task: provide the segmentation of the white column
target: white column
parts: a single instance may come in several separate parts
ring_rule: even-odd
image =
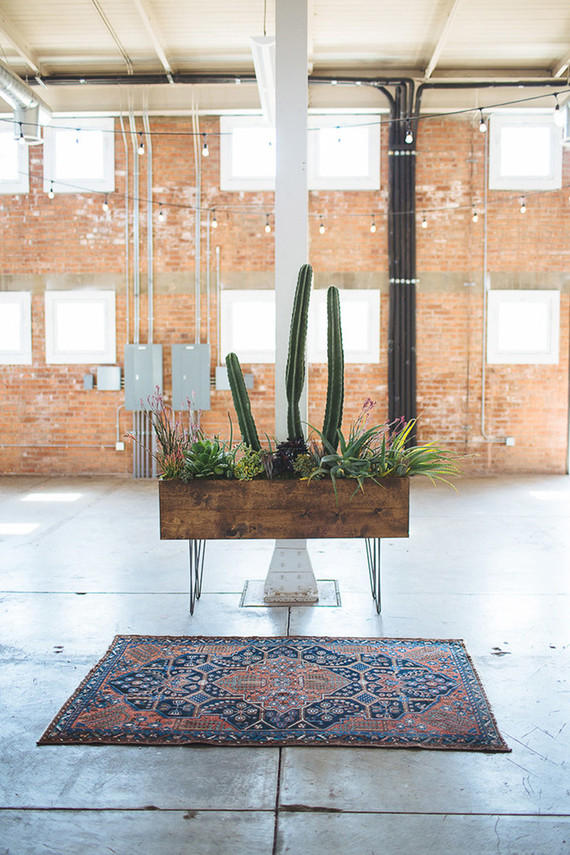
[[[276,166],[275,211],[275,272],[276,328],[275,395],[276,437],[279,441],[287,438],[287,407],[285,381],[290,319],[299,267],[308,261],[307,119],[308,97],[307,67],[307,0],[276,0]],[[310,603],[318,600],[317,584],[304,540],[277,540],[264,587],[264,601],[270,603]],[[307,386],[306,381],[300,403],[302,420],[307,421]]]
[[[276,338],[275,384],[276,436],[279,441],[287,438],[287,410],[285,386],[285,371],[288,347],[289,327],[297,277],[300,266],[308,261],[307,125],[308,92],[307,71],[307,0],[276,0],[276,177],[275,200],[275,270]],[[301,400],[301,418],[306,421],[307,411],[306,384]]]

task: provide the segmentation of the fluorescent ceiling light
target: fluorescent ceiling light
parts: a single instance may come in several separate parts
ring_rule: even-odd
[[[275,127],[275,37],[250,37],[251,46],[261,105],[264,118],[270,126]]]
[[[61,502],[75,502],[81,497],[82,493],[30,493],[21,498],[21,501],[28,502],[52,502],[56,503]]]
[[[0,536],[5,535],[25,535],[29,534],[38,528],[40,524],[38,523],[0,523]]]

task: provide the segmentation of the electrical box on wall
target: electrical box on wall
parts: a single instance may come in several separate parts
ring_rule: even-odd
[[[97,384],[97,389],[103,391],[119,391],[121,388],[121,370],[120,366],[107,365],[103,366],[97,366],[96,370]]]
[[[172,406],[174,410],[187,410],[189,406],[193,410],[210,410],[210,346],[206,344],[177,344],[172,346]]]
[[[125,410],[138,411],[148,408],[148,398],[155,393],[157,386],[162,392],[162,345],[154,344],[130,344],[125,346],[125,363],[124,367],[125,387]]]

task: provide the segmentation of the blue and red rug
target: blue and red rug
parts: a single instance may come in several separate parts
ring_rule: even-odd
[[[274,746],[319,745],[503,751],[509,750],[499,733],[480,682],[461,640],[447,640],[292,637],[260,638],[117,636],[109,649],[58,714],[37,744],[234,745]]]

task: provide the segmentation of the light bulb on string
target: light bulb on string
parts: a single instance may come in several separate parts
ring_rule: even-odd
[[[405,144],[409,144],[413,143],[414,139],[414,138],[411,126],[409,119],[406,125],[406,127]]]
[[[80,130],[78,127],[76,130],[76,136],[75,141],[76,145],[79,145],[80,139],[79,141],[79,136]]]
[[[427,220],[425,214],[423,216],[421,225],[423,229],[426,229],[428,225]]]
[[[51,180],[49,185],[48,194],[47,194],[49,199],[53,199],[55,195],[53,183],[53,180]]]
[[[480,109],[479,108],[480,116],[479,130],[482,134],[487,132],[487,125],[483,116],[482,110]]]
[[[212,211],[212,215],[211,226],[213,229],[217,229],[218,225],[218,222],[216,216],[215,207]]]
[[[159,222],[164,222],[165,217],[163,207],[162,208],[162,203],[159,203],[159,205],[158,218]]]
[[[373,214],[371,218],[370,231],[372,234],[376,233],[377,229],[377,228],[374,215]]]
[[[555,125],[559,127],[564,127],[565,123],[565,108],[561,109],[560,105],[558,101],[558,95],[556,94],[554,95],[555,101],[555,105],[553,115],[553,120]]]
[[[472,221],[473,223],[477,223],[478,221],[478,213],[476,209],[474,208],[473,207],[472,214]]]
[[[23,130],[23,124],[21,121],[19,124],[19,136],[18,141],[20,145],[25,145],[26,142]]]
[[[137,152],[139,156],[143,156],[145,152],[145,148],[143,134],[142,132],[139,132],[139,142],[137,150]]]
[[[102,205],[102,209],[106,214],[109,210],[108,197],[106,193]]]
[[[271,226],[269,218],[269,214],[266,214],[265,232],[268,233],[272,232],[271,231]]]
[[[202,157],[207,157],[209,156],[209,152],[207,140],[207,136],[204,132],[203,137]]]
[[[323,219],[322,215],[320,218],[319,232],[321,235],[325,233],[326,229]]]
[[[527,209],[526,204],[526,199],[523,195],[520,199],[520,213],[522,214],[526,213]]]

